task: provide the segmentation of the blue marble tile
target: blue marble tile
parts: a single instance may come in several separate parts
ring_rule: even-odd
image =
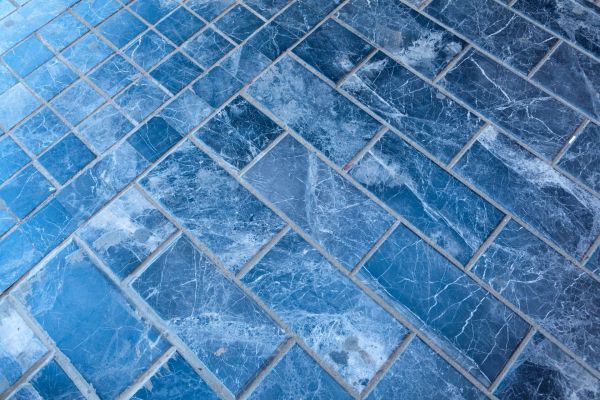
[[[477,389],[464,377],[419,339],[415,338],[392,365],[384,377],[370,393],[366,400],[383,400],[395,398],[402,399],[435,399],[446,400],[469,399],[486,399],[487,397]]]
[[[133,11],[153,25],[177,7],[179,4],[177,0],[138,0],[130,5],[131,10]]]
[[[92,218],[81,230],[79,234],[105,263],[112,269],[119,278],[124,278],[138,266],[177,229],[135,189],[131,189]]]
[[[491,0],[433,0],[424,11],[442,23],[450,27],[507,64],[526,74],[538,63],[556,42],[556,38],[503,6]]]
[[[324,17],[326,13],[321,14],[309,6],[307,1],[299,0],[292,4],[273,20],[290,33],[294,39],[299,39],[303,36],[319,22]]]
[[[237,286],[220,273],[207,257],[198,251],[186,237],[182,237],[163,252],[133,284],[133,287],[179,337],[233,393],[237,394],[264,365],[285,337],[284,332]]]
[[[100,26],[98,28],[100,33],[118,48],[121,48],[142,32],[147,28],[146,24],[144,23],[128,11],[124,9],[122,9]]]
[[[600,143],[600,126],[590,123],[577,137],[573,143],[558,162],[558,166],[583,182],[596,191],[600,193],[600,153],[598,150],[598,143]]]
[[[193,85],[193,89],[197,96],[199,97],[212,107],[216,108],[220,106],[228,99],[238,92],[243,87],[243,83],[234,77],[221,67],[217,66],[211,70]]]
[[[353,398],[305,352],[299,346],[294,345],[261,382],[248,399],[254,400],[261,399],[276,399],[297,398],[302,399],[315,398],[348,400]]]
[[[319,253],[295,233],[288,233],[259,263],[243,277],[242,281],[272,309],[321,357],[353,387],[360,392],[368,383],[408,332],[405,328],[344,276]]]
[[[129,116],[139,122],[146,118],[152,112],[164,103],[170,97],[165,93],[159,87],[145,77],[143,77],[130,86],[117,97],[115,99],[115,103],[121,107]]]
[[[247,41],[247,44],[253,47],[268,58],[273,61],[291,46],[297,39],[293,34],[276,22],[272,21],[265,25],[254,35]]]
[[[75,126],[79,124],[84,119],[99,107],[105,100],[102,96],[95,91],[89,84],[82,80],[80,80],[52,101],[55,108],[68,122]],[[74,103],[79,106],[73,107]]]
[[[233,45],[222,36],[212,29],[208,28],[200,34],[185,44],[183,48],[190,56],[193,59],[205,67],[209,67],[221,58],[233,48]]]
[[[48,108],[44,107],[25,122],[13,131],[13,135],[31,151],[35,154],[39,154],[59,138],[69,132],[69,128],[59,119],[57,115]]]
[[[4,300],[0,302],[0,395],[12,385],[48,351],[39,340],[31,329],[11,305],[8,301]]]
[[[70,243],[14,293],[87,381],[92,384],[99,396],[106,398],[114,398],[128,386],[169,347],[156,330],[138,316],[128,301],[112,282],[100,272],[90,260],[87,254],[74,243]]]
[[[90,80],[98,87],[111,96],[113,96],[132,83],[141,77],[141,73],[132,65],[120,55],[116,55],[108,60],[91,74],[89,76]]]
[[[572,181],[566,178],[514,142],[492,128],[487,128],[459,161],[454,168],[459,174],[524,221],[532,226],[571,255],[578,258],[582,256],[600,232],[600,200],[581,188]]]
[[[74,66],[82,72],[86,73],[111,55],[113,51],[109,46],[102,41],[95,34],[90,33],[75,44],[63,51],[63,56]]]
[[[269,110],[337,164],[343,166],[361,149],[380,127],[378,122],[292,59],[285,57],[264,74],[248,89],[248,93]]]
[[[499,398],[503,400],[512,399],[531,399],[535,400],[550,399],[593,399],[600,396],[600,380],[594,377],[564,353],[555,345],[538,333],[531,338],[524,351],[517,359],[494,393]]]
[[[88,28],[75,17],[71,13],[65,12],[39,30],[40,36],[51,46],[59,52],[72,43],[88,31]]]
[[[203,142],[225,161],[233,167],[239,170],[253,159],[277,137],[283,133],[283,129],[241,97],[238,97],[217,114],[197,131],[196,137]]]
[[[437,244],[460,262],[466,264],[502,218],[503,214],[468,188],[392,133],[387,132],[350,171],[350,175],[433,240]]]
[[[4,235],[8,230],[14,226],[17,222],[16,218],[12,215],[8,209],[3,206],[0,206],[0,236]]]
[[[25,77],[41,65],[53,57],[53,53],[34,36],[31,37],[10,50],[3,57],[4,62],[21,77]]]
[[[30,165],[14,176],[3,185],[0,189],[0,199],[20,218],[24,218],[36,207],[55,191],[54,187],[50,184],[43,175]]]
[[[0,185],[17,171],[31,161],[24,151],[16,144],[12,138],[8,137],[0,138]]]
[[[0,64],[0,94],[4,93],[5,91],[9,89],[13,86],[18,82],[16,78],[13,75],[4,65]]]
[[[63,370],[55,360],[52,360],[47,364],[38,372],[34,376],[29,382],[43,399],[68,400],[84,400],[85,398]]]
[[[181,400],[192,399],[215,400],[220,399],[201,378],[197,374],[191,366],[176,352],[144,385],[132,398],[132,400]]]
[[[216,17],[221,13],[228,7],[236,1],[234,0],[188,0],[186,3],[187,6],[199,15],[209,21],[213,20]]]
[[[487,385],[495,379],[529,329],[529,325],[445,259],[401,224],[373,255],[359,272],[360,277],[420,329],[426,332],[441,347],[482,382]]]
[[[18,391],[8,399],[13,400],[43,400],[39,393],[29,384],[24,384],[26,385],[21,386]]]
[[[119,9],[122,6],[115,0],[83,0],[72,8],[74,12],[91,25],[94,26],[99,24]]]
[[[596,368],[600,368],[600,356],[596,350],[600,345],[600,341],[597,317],[600,313],[600,283],[581,269],[572,264],[512,220],[503,230],[474,266],[473,271],[503,296],[583,359]]]
[[[248,44],[245,44],[232,52],[220,65],[224,69],[240,81],[246,83],[254,78],[271,63],[271,60],[252,46]]]
[[[247,38],[263,24],[263,21],[246,8],[240,5],[237,5],[231,9],[215,23],[218,29],[226,34],[238,44]]]
[[[37,108],[39,107],[40,103],[25,87],[22,83],[18,83],[0,95],[0,127],[1,127],[7,130],[14,126]]]
[[[1,3],[0,4],[0,19],[1,19],[8,15],[16,9],[16,8],[11,2],[5,1]]]
[[[600,57],[600,14],[589,8],[570,0],[520,0],[515,3],[514,8],[519,11],[570,41],[574,42],[595,55]]]
[[[459,63],[446,74],[441,83],[447,90],[499,126],[503,128],[547,159],[552,159],[565,144],[582,120],[580,115],[499,64],[471,49]]]
[[[337,82],[348,73],[370,53],[373,48],[367,43],[343,27],[333,20],[328,20],[316,30],[294,49],[294,53],[301,57],[301,58],[332,81]]]
[[[63,184],[81,170],[90,162],[95,159],[95,155],[78,137],[73,134],[69,134],[43,154],[39,159],[40,164],[60,183]]]
[[[151,76],[159,82],[164,87],[174,94],[179,92],[202,73],[202,69],[180,52],[177,52],[151,72]]]
[[[0,242],[0,294],[13,284],[36,263],[44,256],[33,245],[22,229],[18,228],[5,237]]]
[[[149,30],[141,36],[134,40],[124,51],[132,60],[145,70],[149,70],[168,54],[174,50],[174,47],[165,40],[154,31]]]
[[[265,18],[270,18],[286,6],[292,0],[246,0],[245,3],[251,7]]]
[[[204,26],[203,22],[183,7],[180,7],[172,13],[158,24],[157,23],[156,28],[175,44],[180,45],[191,37],[195,33]]]
[[[343,83],[342,88],[355,97],[386,121],[423,147],[442,162],[449,162],[460,150],[483,123],[479,118],[382,53],[378,53]]]
[[[338,12],[338,17],[404,64],[413,68],[427,77],[432,78],[444,68],[462,49],[465,45],[463,41],[400,2],[393,0],[381,0],[377,1],[365,0],[352,0]]]
[[[127,140],[134,148],[150,162],[156,161],[167,151],[183,138],[181,134],[167,123],[162,117],[154,117],[144,124],[133,134]]]
[[[288,135],[244,174],[244,179],[249,183],[262,195],[282,211],[327,251],[338,259],[346,268],[351,269],[367,252],[392,223],[394,219],[356,188],[293,138]]]
[[[191,143],[187,141],[151,170],[140,182],[143,188],[162,204],[182,225],[188,229],[214,253],[218,256],[226,267],[233,271],[239,270],[284,225],[278,217],[231,177],[220,167]]]
[[[144,170],[151,164],[127,142],[124,142],[103,157],[94,167],[103,180],[117,191],[121,190],[138,176]]]
[[[53,199],[23,223],[21,227],[22,231],[30,241],[35,249],[44,255],[46,254],[60,243],[77,228],[78,222],[56,199]]]
[[[533,79],[551,92],[564,99],[593,118],[600,119],[600,63],[594,60],[566,44],[562,43],[545,62],[537,72],[533,75]]]
[[[160,115],[164,119],[181,134],[185,135],[189,133],[206,117],[212,112],[213,108],[196,94],[192,89],[188,89],[180,94],[174,101],[167,105]]]
[[[70,69],[70,68],[57,58],[53,58],[31,74],[24,80],[31,89],[32,89],[42,98],[47,101],[49,101],[77,79],[77,74]]]

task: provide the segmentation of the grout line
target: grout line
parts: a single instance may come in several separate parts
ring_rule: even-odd
[[[479,259],[483,253],[485,253],[498,236],[504,229],[506,225],[510,222],[511,218],[509,215],[505,215],[503,218],[480,246],[467,263],[464,268],[466,271],[470,271],[471,269]]]
[[[596,250],[600,249],[600,234],[592,244],[583,258],[583,262],[586,269],[591,271],[587,266],[587,264]]]
[[[581,133],[590,123],[589,119],[585,119],[577,128],[573,133],[568,141],[567,141],[556,155],[552,161],[552,165],[556,168],[558,163],[562,157],[568,150],[578,137]]]
[[[127,388],[117,397],[117,400],[126,400],[132,397],[136,392],[142,388],[144,384],[156,374],[169,360],[176,352],[176,348],[172,346],[164,352],[161,356],[157,358],[151,366],[145,371]]]
[[[341,168],[345,171],[349,171],[354,165],[362,159],[365,155],[381,138],[389,129],[384,125],[382,125],[375,134],[350,160]]]
[[[253,267],[259,263],[262,259],[273,247],[277,245],[280,240],[289,232],[290,226],[286,224],[283,228],[272,237],[266,244],[262,246],[260,250],[245,263],[235,275],[240,281]]]
[[[465,42],[468,44],[459,52],[439,71],[438,74],[431,79],[431,83],[438,84],[438,82],[446,76],[447,72],[454,68],[463,58],[463,56],[473,48],[473,45],[469,42]]]
[[[447,169],[451,170],[462,157],[472,146],[477,140],[480,136],[480,134],[488,128],[493,127],[489,122],[484,122],[484,124],[473,133],[471,137],[467,140],[460,150],[454,155],[446,165]]]
[[[48,351],[29,368],[21,376],[17,381],[0,394],[0,399],[7,399],[18,392],[20,389],[28,383],[29,378],[33,377],[36,373],[40,371],[44,366],[52,360],[52,351]]]
[[[350,276],[355,276],[362,267],[381,246],[398,227],[402,223],[396,218],[393,223],[374,244],[369,250],[353,268],[350,272]]]
[[[532,67],[527,75],[528,78],[532,79],[533,75],[538,71],[551,56],[556,50],[563,42],[563,40],[559,38],[557,40],[546,53],[537,63],[537,64]]]
[[[519,344],[511,356],[507,361],[501,371],[493,382],[489,385],[489,389],[492,394],[501,382],[506,376],[510,370],[514,363],[526,348],[530,340],[536,331],[534,327],[530,327],[529,331]]]
[[[378,48],[369,44],[373,49],[361,60],[347,73],[335,83],[335,87],[338,88],[359,70],[367,63],[372,59],[372,58],[379,50]],[[332,19],[332,21],[336,21]]]
[[[421,10],[424,10],[429,4],[433,2],[433,0],[425,0],[417,7]]]

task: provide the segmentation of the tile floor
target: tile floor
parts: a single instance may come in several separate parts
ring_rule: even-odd
[[[591,0],[0,0],[0,399],[256,399],[600,399],[600,1]]]

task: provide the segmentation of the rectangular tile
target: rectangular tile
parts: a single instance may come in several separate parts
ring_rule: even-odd
[[[193,85],[193,89],[197,96],[199,97],[212,107],[216,108],[220,106],[228,99],[238,92],[243,87],[243,83],[234,77],[221,67],[217,66],[211,70]]]
[[[60,51],[72,43],[88,31],[88,28],[74,16],[67,11],[40,29],[38,33],[44,40],[46,42],[56,50]]]
[[[177,0],[138,0],[130,4],[130,9],[153,25],[177,7],[179,4]]]
[[[577,137],[573,143],[563,155],[558,163],[558,166],[573,176],[579,179],[595,191],[600,192],[600,153],[597,146],[600,141],[600,126],[590,123]]]
[[[129,42],[141,33],[148,27],[148,26],[124,8],[111,17],[98,28],[98,31],[107,39],[118,48],[122,48]]]
[[[254,78],[271,63],[271,60],[265,55],[252,46],[246,43],[230,53],[228,57],[219,65],[232,75],[236,77],[240,82],[247,83]]]
[[[78,78],[77,74],[61,61],[57,58],[53,58],[29,75],[25,80],[28,86],[42,98],[47,101],[49,101],[57,95]]]
[[[76,230],[79,222],[66,208],[55,199],[52,199],[32,216],[24,222],[20,228],[34,248],[44,256]]]
[[[73,11],[92,26],[96,26],[106,19],[120,8],[122,6],[115,0],[83,0],[73,7]]]
[[[4,235],[5,233],[17,223],[16,217],[4,206],[0,206],[0,236]]]
[[[41,65],[53,57],[53,53],[38,39],[34,36],[32,36],[27,39],[8,51],[3,57],[3,61],[14,71],[21,77],[25,77]]]
[[[136,63],[145,70],[149,70],[168,54],[172,52],[175,48],[169,43],[155,32],[151,30],[149,30],[141,36],[135,39],[123,52],[132,59]]]
[[[297,39],[293,34],[275,21],[272,21],[265,25],[252,37],[247,41],[247,45],[252,46],[269,59],[273,61],[289,48]]]
[[[171,126],[177,130],[180,134],[185,135],[189,133],[203,120],[213,111],[213,107],[209,105],[206,101],[199,97],[192,88],[180,93],[177,98],[166,106],[159,115]]]
[[[204,18],[209,21],[213,20],[216,17],[222,12],[229,6],[234,3],[234,0],[188,0],[185,4],[189,7],[195,12]]]
[[[85,74],[112,54],[113,50],[96,35],[93,33],[89,33],[82,39],[70,47],[63,51],[63,55],[68,62]]]
[[[286,6],[292,0],[247,0],[246,3],[262,16],[266,18],[270,18]]]
[[[582,116],[505,68],[479,53],[473,50],[467,53],[455,67],[451,69],[441,81],[442,86],[457,97],[526,144],[545,158],[552,159],[559,151],[582,121]]]
[[[111,96],[115,95],[123,89],[141,77],[141,73],[131,64],[120,55],[115,55],[108,60],[89,75],[89,79],[97,86],[106,93]]]
[[[347,268],[351,270],[393,222],[393,218],[375,203],[298,142],[288,135],[242,176],[249,183],[263,196],[277,207]]]
[[[184,45],[183,49],[190,57],[203,66],[207,68],[211,66],[215,63],[234,47],[233,45],[217,32],[210,28],[208,28],[197,36],[190,40]]]
[[[22,229],[18,228],[0,240],[0,273],[0,293],[2,293],[19,279],[35,264],[43,257],[42,253],[36,249]]]
[[[201,74],[203,70],[201,68],[180,52],[177,52],[151,72],[151,76],[155,79],[165,88],[173,94],[178,93]]]
[[[55,360],[52,360],[34,375],[30,381],[30,383],[43,399],[55,399],[84,400],[85,398],[67,375]]]
[[[464,367],[486,385],[495,379],[529,329],[528,324],[445,259],[401,224],[373,255],[359,272],[359,276],[393,306],[433,340]]]
[[[4,93],[7,90],[17,83],[17,79],[15,77],[4,65],[0,64],[0,94]]]
[[[204,26],[203,22],[183,7],[179,7],[167,17],[155,26],[159,31],[175,44],[179,46],[187,40],[201,28]]]
[[[525,222],[531,225],[545,236],[574,257],[581,258],[600,232],[600,200],[590,194],[512,141],[492,128],[487,128],[473,145],[453,168],[462,176]]]

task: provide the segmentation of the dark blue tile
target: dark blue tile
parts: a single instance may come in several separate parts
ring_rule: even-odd
[[[121,107],[130,117],[139,122],[146,118],[152,112],[164,103],[169,97],[165,92],[147,78],[143,77],[130,86],[117,97],[115,99],[115,103]]]
[[[261,103],[275,115],[338,165],[343,166],[355,155],[380,128],[380,124],[359,108],[292,59],[285,57],[264,74],[248,89],[248,93]]]
[[[444,68],[462,49],[465,44],[462,40],[447,31],[402,3],[394,0],[381,0],[377,1],[365,0],[352,0],[338,12],[338,17],[358,31],[370,40],[390,53],[401,62],[413,68],[427,77],[432,78]]]
[[[222,36],[212,29],[208,28],[200,34],[185,44],[184,49],[190,57],[205,67],[210,67],[232,49],[233,45]]]
[[[246,0],[245,3],[251,7],[265,18],[269,18],[271,17],[285,7],[292,0]]]
[[[142,32],[147,28],[146,24],[141,21],[127,10],[122,9],[100,26],[98,28],[100,33],[118,48],[121,48]]]
[[[600,232],[600,200],[560,174],[550,166],[492,128],[487,128],[454,167],[456,171],[477,187],[525,222],[532,226],[575,258],[581,258]]]
[[[48,60],[53,57],[53,53],[38,39],[34,36],[32,36],[9,51],[3,56],[3,59],[9,67],[22,77],[29,75],[33,71]]]
[[[292,34],[295,39],[299,39],[303,36],[319,22],[325,15],[320,14],[314,9],[309,6],[306,1],[299,0],[295,2],[279,15],[274,20],[277,24]]]
[[[552,46],[556,43],[557,39],[505,7],[491,0],[434,0],[424,9],[427,13],[464,36],[499,59],[523,73],[527,74],[544,56]]]
[[[202,73],[202,69],[194,63],[187,57],[181,53],[177,52],[151,72],[151,76],[172,93],[176,94]]]
[[[249,398],[253,400],[263,399],[308,398],[314,398],[348,400],[352,398],[343,388],[305,352],[295,344],[260,383]]]
[[[139,15],[153,25],[177,7],[179,4],[177,0],[138,0],[130,5],[131,10]]]
[[[420,329],[426,332],[443,349],[486,385],[495,379],[529,329],[527,323],[473,281],[405,227],[400,225],[373,255],[359,272],[360,277]]]
[[[78,137],[71,133],[61,140],[42,155],[39,159],[40,164],[60,183],[63,184],[82,169],[96,157]]]
[[[253,47],[271,60],[275,60],[280,55],[288,49],[297,39],[294,35],[277,23],[272,21],[261,28],[253,37],[248,40],[247,44]]]
[[[155,32],[149,30],[130,44],[124,51],[132,60],[145,70],[149,70],[168,54],[174,50],[174,47]]]
[[[263,24],[263,21],[243,6],[237,5],[230,10],[222,17],[215,24],[219,30],[227,34],[230,38],[239,43],[247,38]]]
[[[193,89],[197,96],[202,99],[211,106],[215,108],[221,106],[224,102],[235,94],[243,87],[243,83],[234,77],[221,67],[217,66],[211,70],[193,85]]]
[[[465,265],[500,221],[503,214],[468,188],[392,133],[388,132],[373,146],[359,163],[351,169],[350,173],[355,179],[428,236],[437,244],[460,262]]]
[[[126,87],[141,77],[141,73],[120,55],[116,55],[108,60],[91,74],[89,76],[90,80],[98,87],[111,96],[113,96]]]
[[[22,286],[14,293],[86,380],[92,384],[99,396],[106,398],[114,398],[127,387],[169,347],[156,330],[138,316],[127,300],[114,284],[98,270],[83,250],[71,243],[49,261],[43,268],[30,278],[26,285]]]
[[[31,161],[24,151],[16,144],[12,138],[6,136],[0,140],[0,185],[17,171]]]
[[[94,26],[99,24],[120,8],[122,6],[115,0],[84,0],[73,7],[73,11],[88,23]]]
[[[51,46],[58,51],[60,51],[72,43],[88,31],[88,28],[75,17],[71,14],[66,12],[39,30],[40,36]]]
[[[590,270],[600,275],[600,247],[598,247],[588,260],[586,264],[586,267]]]
[[[30,165],[14,176],[3,185],[0,189],[0,199],[20,218],[24,218],[36,207],[56,190],[37,169]]]
[[[82,72],[86,73],[111,55],[113,51],[109,46],[102,41],[95,34],[90,33],[77,43],[63,51],[63,56],[74,66]]]
[[[361,392],[408,332],[404,327],[343,275],[319,253],[295,233],[288,233],[253,269],[242,278],[243,282],[254,292],[328,364],[341,375],[348,384]]]
[[[256,156],[278,136],[283,133],[283,129],[241,97],[239,97],[217,114],[196,133],[196,137],[207,145],[226,162],[237,169],[241,169]]]
[[[209,21],[213,20],[216,17],[221,13],[228,7],[236,1],[234,0],[188,0],[186,3],[187,6],[203,18]]]
[[[252,46],[248,44],[246,44],[233,51],[220,65],[221,67],[242,82],[246,83],[254,78],[271,63],[271,60]]]
[[[75,126],[79,124],[84,119],[104,103],[105,99],[92,88],[89,84],[82,80],[80,80],[52,101],[55,108],[68,122]]]
[[[499,64],[475,51],[469,51],[456,66],[447,73],[441,83],[450,92],[499,126],[505,129],[545,158],[552,159],[563,146],[581,122],[583,117]]]
[[[328,252],[337,258],[347,269],[352,269],[393,222],[393,218],[366,196],[289,135],[280,142],[244,175],[244,179],[248,182],[262,195],[280,209]]]
[[[31,384],[43,399],[72,400],[84,400],[85,398],[67,375],[54,359],[47,364],[38,372],[34,376],[30,381]]]
[[[600,126],[590,123],[578,136],[560,160],[558,166],[580,180],[596,191],[600,193],[600,153],[598,150],[598,143],[600,143]]]
[[[0,95],[0,128],[3,128],[7,130],[11,128],[40,106],[40,102],[30,93],[22,83],[18,83]]]
[[[45,107],[13,131],[14,136],[32,152],[37,155],[47,148],[59,138],[69,132],[69,129],[49,108]]]
[[[566,44],[562,43],[545,62],[537,72],[533,75],[533,79],[551,92],[564,99],[593,118],[600,119],[600,63],[594,60]]]
[[[52,199],[24,223],[21,228],[24,233],[33,245],[41,254],[45,255],[70,235],[76,229],[79,222],[55,199]]]
[[[415,141],[444,163],[449,162],[483,123],[480,119],[390,58],[382,53],[378,53],[345,82],[341,87],[355,97],[386,121]]]
[[[13,86],[18,82],[16,78],[13,75],[4,65],[0,64],[0,94],[4,93],[7,90]]]
[[[272,212],[207,156],[191,143],[187,141],[151,170],[140,182],[143,188],[162,204],[182,225],[188,229],[214,253],[218,256],[226,267],[233,271],[238,271],[265,244],[282,228],[283,222]]]
[[[177,353],[175,353],[144,385],[141,389],[136,392],[132,400],[178,400],[191,399],[216,400],[220,399],[198,375],[190,365]]]
[[[123,142],[117,147],[112,150],[107,154],[93,167],[104,181],[117,191],[121,190],[137,177],[151,164],[127,142]]]
[[[285,337],[284,332],[237,286],[220,273],[207,257],[198,251],[186,237],[181,237],[164,251],[132,285],[140,295],[181,339],[233,393],[237,394],[264,365]]]
[[[40,97],[47,101],[49,101],[62,91],[69,85],[77,79],[77,74],[70,69],[70,68],[57,58],[52,58],[52,59],[30,74],[25,80],[28,86],[34,90]]]
[[[18,228],[5,237],[0,242],[0,293],[1,293],[15,283],[20,278],[44,256],[34,247],[29,237],[25,234],[21,228]],[[0,378],[0,383],[3,381]]]
[[[600,396],[600,380],[594,377],[563,352],[555,345],[537,332],[531,339],[524,351],[516,360],[494,393],[499,398],[503,400],[514,399],[533,399],[537,400],[548,399],[592,399]]]
[[[181,134],[185,135],[189,133],[203,120],[213,111],[212,107],[202,99],[196,95],[192,89],[188,89],[180,94],[175,100],[167,105],[160,115],[164,119]]]
[[[374,389],[370,393],[366,400],[384,400],[396,398],[401,399],[435,399],[444,400],[467,399],[486,399],[487,397],[472,385],[466,378],[459,374],[456,370],[418,338],[415,338],[394,363]]]
[[[143,125],[133,134],[127,140],[134,148],[150,162],[158,160],[165,152],[182,139],[181,134],[167,123],[162,117],[154,117]]]
[[[179,46],[188,39],[201,28],[205,25],[203,22],[184,8],[180,7],[173,12],[155,27],[174,43]]]
[[[332,81],[337,82],[348,73],[360,62],[368,55],[373,48],[368,44],[333,20],[328,20],[302,42],[301,44],[294,48],[294,53],[301,57],[305,61]]]

